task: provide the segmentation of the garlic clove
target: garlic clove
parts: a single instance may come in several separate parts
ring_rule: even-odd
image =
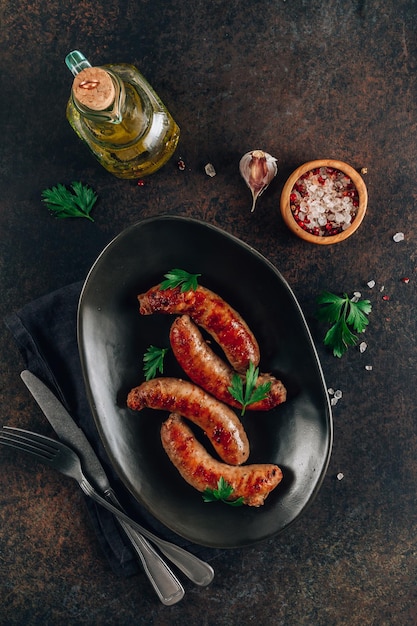
[[[251,191],[253,200],[251,212],[254,211],[257,199],[265,190],[276,175],[278,170],[277,165],[277,159],[268,153],[261,150],[253,150],[245,154],[241,159],[239,165],[239,170],[247,185]]]

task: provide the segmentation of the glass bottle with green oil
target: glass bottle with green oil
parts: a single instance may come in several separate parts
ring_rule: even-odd
[[[173,154],[177,146],[180,134],[179,127],[157,95],[135,66],[127,64],[111,64],[98,67],[93,67],[80,51],[72,51],[65,59],[67,66],[74,75],[74,79],[70,98],[67,105],[67,119],[79,137],[86,143],[103,167],[116,176],[125,179],[140,178],[152,174],[165,164]]]

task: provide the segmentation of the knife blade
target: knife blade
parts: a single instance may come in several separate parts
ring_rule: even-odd
[[[63,405],[48,387],[36,376],[28,370],[24,370],[21,374],[22,379],[55,431],[63,442],[76,450],[81,459],[83,470],[94,486],[105,495],[110,502],[122,510],[101,464],[82,429],[78,426]],[[160,551],[186,575],[191,581],[200,586],[205,586],[211,583],[214,577],[214,571],[211,565],[183,548],[156,536],[146,529],[142,528],[141,540],[143,535],[158,547]],[[128,527],[128,531],[137,532]]]
[[[86,475],[111,503],[122,509],[112,489],[104,469],[84,433],[77,425],[58,399],[43,382],[27,369],[20,373],[22,379],[62,442],[73,448],[79,455]],[[181,584],[175,575],[165,562],[148,541],[125,522],[118,520],[134,548],[154,589],[162,603],[166,605],[171,605],[181,600],[185,593]]]

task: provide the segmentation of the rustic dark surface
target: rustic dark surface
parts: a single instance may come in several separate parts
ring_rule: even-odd
[[[83,280],[99,252],[117,233],[142,218],[168,213],[195,217],[221,227],[258,249],[279,269],[292,286],[305,313],[319,353],[328,386],[344,392],[334,411],[335,438],[332,458],[321,491],[306,515],[285,533],[254,547],[224,552],[215,562],[216,576],[210,588],[200,589],[187,583],[183,602],[169,609],[159,603],[143,573],[126,580],[113,575],[101,553],[76,484],[5,449],[0,449],[0,624],[240,625],[413,625],[417,623],[417,528],[415,495],[417,490],[416,383],[416,137],[417,121],[416,40],[417,2],[371,0],[312,2],[307,0],[201,1],[126,0],[73,2],[1,1],[1,114],[2,122],[0,222],[1,318],[38,297],[73,281]],[[102,169],[75,136],[64,116],[72,78],[64,64],[65,54],[78,47],[96,64],[124,61],[137,65],[168,106],[183,131],[176,156],[143,187],[113,177]],[[363,225],[350,239],[333,247],[308,245],[287,232],[278,212],[280,191],[289,173],[304,161],[319,158],[336,158],[368,171],[369,206]],[[353,349],[341,360],[336,359],[321,345],[324,328],[314,320],[315,298],[320,290],[360,292],[373,302],[365,354]],[[1,326],[1,422],[52,434],[48,424],[19,379],[22,361],[6,328]],[[43,188],[75,180],[89,183],[100,196],[92,224],[86,220],[54,220],[39,200]],[[250,195],[237,170],[243,152],[261,147],[279,158],[279,175],[250,214]],[[209,179],[203,168],[208,161],[214,164],[218,176]],[[392,237],[398,230],[405,233],[405,241],[395,244]],[[179,156],[186,162],[185,172],[176,167]],[[377,281],[373,290],[366,286],[370,279]]]

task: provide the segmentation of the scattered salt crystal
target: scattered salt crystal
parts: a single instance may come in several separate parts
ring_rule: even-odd
[[[403,232],[397,232],[393,237],[394,242],[398,242],[403,241],[405,237]]]
[[[335,390],[332,388],[327,389],[329,396],[331,396],[330,402],[331,406],[335,406],[342,397],[342,395],[343,395],[341,390]]]
[[[359,349],[360,353],[364,353],[366,351],[367,347],[368,347],[366,342],[361,342],[359,346]]]
[[[370,371],[374,370],[373,369],[373,366],[371,365],[366,365],[365,368],[365,370]]]
[[[207,163],[205,167],[205,171],[208,176],[213,177],[217,174],[216,173],[214,166],[210,163]]]
[[[369,280],[371,281],[368,281],[367,285],[369,288],[373,288],[375,285],[376,284],[374,280]]]
[[[385,288],[385,287],[383,284],[380,288],[380,292],[383,292]]]
[[[339,481],[343,479],[344,478],[344,474],[341,472],[339,472],[336,477]]]

